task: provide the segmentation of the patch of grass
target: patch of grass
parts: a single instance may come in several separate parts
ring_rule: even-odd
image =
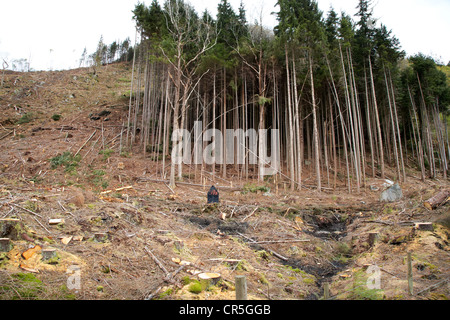
[[[59,114],[53,114],[51,118],[53,119],[51,120],[58,121],[60,120],[62,116]]]
[[[368,275],[364,271],[360,270],[354,274],[354,281],[353,288],[350,298],[354,300],[383,300],[383,291],[380,289],[368,289],[367,285]]]
[[[42,281],[33,274],[29,273],[17,273],[11,275],[11,281],[6,282],[0,286],[0,298],[8,300],[30,300],[37,299],[40,293],[44,292],[44,287]]]

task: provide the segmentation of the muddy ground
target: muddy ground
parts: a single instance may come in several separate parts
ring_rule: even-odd
[[[450,254],[449,239],[449,203],[431,212],[422,203],[440,191],[450,188],[449,180],[420,181],[414,167],[408,166],[408,181],[402,184],[403,198],[395,203],[379,202],[386,181],[368,178],[361,192],[348,193],[344,177],[335,190],[328,186],[321,194],[308,187],[309,171],[305,169],[305,189],[293,192],[282,183],[264,182],[264,191],[258,190],[256,182],[213,179],[209,173],[208,187],[194,186],[194,172],[187,167],[184,181],[173,191],[161,180],[160,164],[156,164],[138,148],[120,152],[122,125],[127,121],[131,68],[124,63],[101,67],[96,74],[89,68],[58,72],[5,73],[3,86],[0,91],[0,238],[11,238],[11,251],[0,253],[0,299],[234,299],[234,276],[247,275],[249,298],[262,300],[321,299],[325,282],[330,284],[330,299],[393,299],[400,300],[449,299]],[[206,194],[211,183],[220,191],[220,204],[206,205]],[[407,276],[407,251],[412,253],[414,292],[409,295]],[[369,284],[374,268],[380,272],[380,289],[370,289]],[[198,273],[220,273],[220,281],[199,281]],[[433,222],[433,230],[425,231],[415,229],[416,222]],[[56,248],[56,257],[42,261],[44,250]],[[378,233],[377,241],[371,246],[368,234]],[[52,225],[50,219],[63,219]]]

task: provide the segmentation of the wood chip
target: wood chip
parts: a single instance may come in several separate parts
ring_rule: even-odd
[[[48,225],[56,225],[64,223],[64,219],[50,219],[48,223],[50,224]]]
[[[22,253],[22,257],[26,260],[30,259],[33,255],[41,251],[42,250],[41,246],[37,245],[36,246],[27,250]]]
[[[181,263],[181,259],[177,258],[173,258],[171,259],[174,263],[179,264]]]
[[[61,242],[66,245],[73,239],[73,236],[68,236],[70,237],[65,237],[61,239]]]

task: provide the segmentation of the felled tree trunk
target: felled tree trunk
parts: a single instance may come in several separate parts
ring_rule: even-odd
[[[428,200],[424,202],[424,205],[427,209],[432,210],[433,210],[440,206],[444,204],[448,201],[450,200],[450,190],[446,190],[442,191],[433,197]]]

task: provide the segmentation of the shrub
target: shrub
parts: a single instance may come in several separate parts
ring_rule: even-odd
[[[60,166],[64,166],[66,172],[73,172],[78,166],[82,156],[78,155],[74,156],[71,152],[67,151],[62,154],[55,157],[50,160],[52,169],[55,169]]]

